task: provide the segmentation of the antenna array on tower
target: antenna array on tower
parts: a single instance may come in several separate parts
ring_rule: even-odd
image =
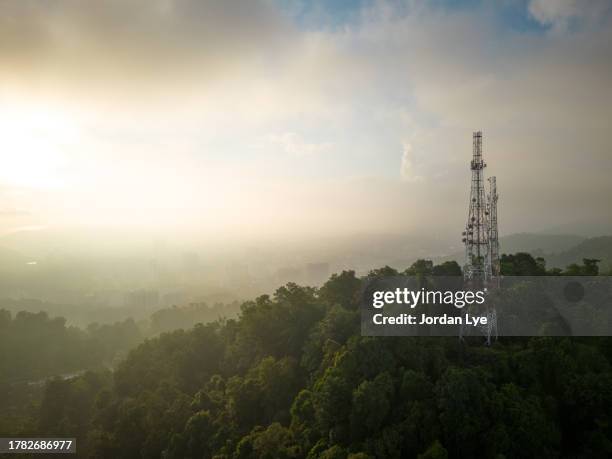
[[[500,286],[501,272],[500,266],[497,210],[498,195],[495,177],[489,177],[489,194],[485,196],[485,183],[484,170],[486,166],[482,154],[482,132],[473,132],[473,156],[470,164],[471,174],[471,187],[467,221],[462,241],[465,245],[464,281],[466,288],[486,289]],[[482,330],[486,337],[486,343],[490,344],[492,335],[497,336],[497,316],[495,306],[486,306],[487,324]],[[462,329],[459,337],[464,337]]]
[[[493,246],[497,247],[497,227],[496,208],[497,202],[496,193],[489,193],[488,199],[485,198],[484,173],[486,166],[482,154],[482,132],[473,132],[473,157],[470,164],[471,174],[471,188],[467,224],[462,236],[466,251],[464,269],[464,275],[466,279],[487,283],[491,281],[494,275],[492,251]],[[495,206],[495,222],[491,218]],[[490,185],[494,186],[494,177]],[[495,242],[491,241],[491,237],[495,237]],[[499,275],[499,269],[495,269],[497,275]]]

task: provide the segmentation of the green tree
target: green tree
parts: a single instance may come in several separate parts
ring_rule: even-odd
[[[235,459],[290,459],[302,457],[301,449],[295,440],[292,432],[278,423],[273,423],[265,429],[261,427],[257,427],[248,435],[242,438],[238,444],[234,456]]]
[[[409,268],[405,270],[405,274],[413,276],[420,275],[431,275],[434,269],[433,262],[430,260],[419,259],[412,264]]]
[[[343,271],[339,274],[333,274],[329,280],[319,289],[319,296],[327,305],[339,305],[346,309],[353,310],[357,309],[359,301],[359,295],[362,285],[361,280],[357,278],[354,271]]]
[[[380,429],[391,408],[394,392],[393,380],[387,372],[379,374],[373,381],[364,381],[353,391],[350,418],[351,432],[354,441],[371,436]]]
[[[500,257],[501,274],[507,276],[540,276],[546,274],[545,265],[533,258],[530,254],[522,252],[508,255],[504,254]]]
[[[418,455],[418,459],[448,459],[448,452],[437,439],[424,453]]]
[[[439,265],[435,265],[432,270],[432,275],[437,276],[462,276],[462,270],[458,263],[454,261],[446,261]]]

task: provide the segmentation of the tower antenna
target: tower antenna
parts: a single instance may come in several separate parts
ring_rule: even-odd
[[[489,223],[488,227],[489,231],[489,244],[490,246],[489,261],[492,278],[491,281],[499,286],[500,270],[499,247],[497,212],[497,206],[498,198],[496,181],[496,177],[493,176],[488,179],[489,183],[488,205],[489,219]]]
[[[471,172],[471,189],[467,223],[463,236],[466,251],[465,255],[464,278],[474,284],[485,284],[491,279],[492,275],[489,259],[489,238],[487,201],[485,200],[484,177],[484,170],[486,166],[482,156],[482,131],[473,132],[473,157],[470,164]]]
[[[497,198],[496,177],[489,178],[489,194],[485,199],[484,171],[486,164],[483,159],[482,150],[482,131],[473,132],[473,156],[470,164],[471,176],[471,185],[468,218],[462,240],[465,245],[465,260],[463,272],[465,289],[487,289],[499,286],[500,277],[499,248],[497,218]],[[485,314],[488,322],[480,328],[486,338],[486,344],[490,345],[492,336],[497,337],[497,315],[494,305],[485,304]],[[460,338],[463,338],[463,327],[460,327]]]

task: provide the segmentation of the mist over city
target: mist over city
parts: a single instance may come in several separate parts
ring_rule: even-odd
[[[611,38],[607,2],[508,2],[502,6],[416,2],[350,2],[339,4],[300,2],[164,2],[99,2],[94,6],[78,2],[4,2],[2,31],[0,217],[2,269],[16,277],[14,282],[5,277],[5,296],[108,305],[131,304],[124,298],[137,290],[157,291],[161,304],[227,296],[236,299],[275,288],[290,279],[321,284],[330,273],[352,268],[361,273],[380,265],[403,266],[419,258],[452,256],[462,250],[460,238],[468,192],[471,131],[482,128],[489,171],[500,176],[502,236],[524,233],[589,237],[611,234],[608,123],[612,110],[609,50]],[[523,250],[544,248],[527,244]]]

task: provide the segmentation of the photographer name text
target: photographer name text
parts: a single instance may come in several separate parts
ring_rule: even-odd
[[[488,321],[487,316],[475,316],[468,313],[463,316],[454,316],[446,314],[438,316],[429,316],[421,313],[420,317],[416,314],[403,313],[398,315],[386,316],[381,313],[373,314],[372,320],[375,325],[461,325],[482,326],[487,325]]]

